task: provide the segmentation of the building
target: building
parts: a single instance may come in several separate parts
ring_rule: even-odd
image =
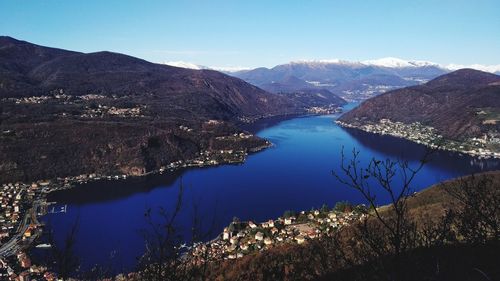
[[[261,232],[257,232],[255,235],[255,239],[258,241],[260,241],[264,239],[264,234]]]

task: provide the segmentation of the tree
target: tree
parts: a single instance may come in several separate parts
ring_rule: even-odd
[[[335,204],[334,209],[335,211],[342,212],[346,212],[346,210],[351,209],[352,205],[349,201],[345,201],[339,201]]]
[[[296,212],[292,210],[286,210],[283,215],[284,218],[288,218],[292,217],[296,215]]]
[[[210,258],[210,249],[202,244],[211,234],[215,221],[215,216],[210,228],[206,233],[202,229],[202,225],[197,204],[193,204],[193,217],[191,231],[191,241],[186,241],[177,225],[177,219],[183,206],[183,195],[184,187],[181,179],[178,195],[176,202],[172,210],[168,211],[161,207],[158,213],[159,219],[155,217],[152,210],[148,209],[145,213],[145,218],[148,224],[149,228],[143,231],[146,248],[145,254],[140,258],[139,263],[140,280],[167,280],[205,280],[209,264],[216,262]],[[202,245],[196,259],[191,259],[187,254],[187,249]]]
[[[386,160],[371,159],[366,167],[362,166],[359,159],[359,151],[352,149],[352,159],[347,160],[344,153],[344,148],[342,148],[342,158],[341,167],[342,175],[332,172],[339,182],[359,192],[367,202],[372,211],[368,213],[371,218],[357,225],[359,238],[365,248],[358,247],[358,250],[363,252],[364,259],[375,259],[389,255],[393,257],[392,267],[395,274],[392,278],[399,279],[402,252],[415,247],[416,237],[416,224],[408,214],[407,200],[413,191],[412,184],[416,176],[427,162],[431,152],[427,152],[415,167],[411,167],[408,161],[386,159]],[[380,203],[377,199],[375,190],[385,192],[388,196],[391,204],[386,208],[378,208]]]
[[[461,178],[453,184],[443,184],[444,189],[455,201],[457,205],[454,209],[455,223],[459,233],[467,243],[476,244],[483,244],[489,240],[499,241],[500,235],[500,190],[498,181],[493,177],[486,174],[481,175],[473,175]]]
[[[329,206],[327,204],[323,204],[321,208],[320,209],[321,212],[324,213],[329,212],[330,210]]]

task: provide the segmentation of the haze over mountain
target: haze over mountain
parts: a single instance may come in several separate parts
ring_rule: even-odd
[[[398,121],[409,124],[415,122],[419,122],[427,126],[435,127],[439,133],[448,138],[462,140],[473,137],[482,137],[485,133],[494,134],[500,133],[500,76],[485,72],[469,69],[462,69],[438,77],[424,84],[391,91],[363,102],[360,106],[343,115],[339,120],[346,123],[356,125],[365,124],[369,122],[378,122],[382,119],[389,119],[394,122]]]

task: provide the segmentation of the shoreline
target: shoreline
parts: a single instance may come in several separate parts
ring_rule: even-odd
[[[38,238],[42,235],[44,228],[43,223],[38,222],[38,219],[50,213],[50,205],[57,202],[48,202],[50,195],[60,191],[73,189],[79,186],[101,181],[113,181],[137,179],[145,179],[149,176],[153,176],[171,173],[176,177],[175,172],[186,170],[189,168],[207,168],[231,164],[239,165],[245,162],[248,156],[274,146],[269,140],[264,139],[264,143],[262,145],[235,151],[230,150],[212,151],[201,152],[199,156],[185,161],[177,161],[163,167],[140,174],[133,175],[123,174],[105,175],[94,173],[63,177],[58,177],[49,179],[37,180],[30,183],[4,183],[3,186],[14,185],[18,186],[22,189],[33,190],[35,195],[25,198],[25,203],[30,206],[21,213],[21,218],[27,218],[33,222],[28,225],[16,224],[16,232],[12,232],[9,240],[2,244],[2,248],[9,247],[9,251],[4,251],[0,258],[2,260],[13,260],[17,256],[22,255],[24,259],[30,260],[30,251],[39,242]],[[255,136],[261,130],[287,120],[332,114],[305,113],[307,114],[292,114],[271,116],[255,120],[251,123],[261,127],[262,128],[250,133]],[[31,235],[25,238],[25,233],[28,228],[33,230]],[[13,269],[19,265],[12,264]],[[248,132],[247,128],[239,127]]]
[[[448,147],[439,143],[438,144],[430,142],[425,140],[412,138],[396,133],[390,130],[386,130],[380,131],[366,128],[367,125],[355,125],[347,123],[342,121],[336,120],[335,123],[341,127],[359,130],[364,132],[373,134],[378,135],[386,135],[409,141],[414,143],[419,144],[431,149],[439,150],[457,153],[462,154],[476,158],[481,159],[500,159],[500,152],[490,152],[492,151],[483,152],[482,149],[477,151],[473,150],[473,151],[463,149],[459,149]],[[438,135],[436,136],[447,145],[453,144],[452,145],[460,147],[465,145],[465,143],[460,143],[456,141],[452,140],[444,139],[442,136]],[[368,124],[370,126],[374,125]]]
[[[190,168],[206,168],[234,164],[238,165],[244,163],[249,155],[262,151],[275,145],[266,139],[264,144],[256,147],[247,148],[233,152],[232,150],[220,150],[221,154],[228,154],[224,160],[220,161],[212,159],[203,161],[198,157],[184,161],[180,160],[163,167],[140,174],[134,175],[121,174],[105,175],[94,173],[70,176],[36,180],[29,183],[20,182],[2,183],[2,187],[17,187],[21,190],[29,190],[33,192],[32,199],[28,199],[30,208],[21,213],[23,219],[31,216],[31,220],[37,222],[34,224],[30,223],[30,227],[36,224],[36,232],[30,238],[27,244],[25,239],[22,244],[19,243],[20,237],[24,237],[27,228],[21,224],[16,225],[16,231],[11,233],[11,238],[0,247],[2,254],[0,260],[14,256],[20,252],[24,252],[32,248],[43,230],[43,224],[38,222],[38,219],[48,214],[47,208],[49,204],[53,204],[55,202],[46,202],[49,195],[59,191],[72,189],[78,186],[100,181],[114,181],[128,179],[136,179],[145,178],[148,176],[160,175],[184,170]],[[290,115],[278,115],[261,118],[253,121],[253,123],[272,118],[284,118],[281,120],[287,120],[295,118],[303,114],[292,114]],[[6,247],[19,249],[15,251],[4,249]]]

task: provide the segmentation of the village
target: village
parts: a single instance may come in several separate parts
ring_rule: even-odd
[[[492,147],[500,147],[500,138],[497,132],[491,132],[480,137],[471,138],[465,141],[460,141],[447,139],[442,136],[433,128],[429,126],[425,126],[418,122],[407,124],[400,122],[393,122],[388,119],[382,119],[377,123],[370,122],[362,125],[356,125],[347,123],[340,121],[334,121],[339,125],[343,127],[361,129],[359,130],[382,135],[390,135],[395,137],[402,138],[427,146],[431,148],[457,152],[481,158],[500,158],[500,151],[497,149],[492,149]]]
[[[369,85],[365,84],[364,87],[367,87],[364,89],[356,89],[344,90],[340,96],[347,101],[352,102],[362,101],[370,98],[382,93],[399,88],[395,86],[379,85]]]
[[[333,209],[328,208],[325,204],[321,209],[317,209],[309,211],[302,211],[297,214],[292,211],[286,211],[284,215],[274,220],[270,220],[260,223],[256,223],[252,221],[245,222],[241,222],[236,217],[233,221],[217,238],[207,243],[198,244],[188,253],[190,261],[194,263],[200,263],[209,260],[228,260],[236,259],[255,252],[268,250],[273,247],[287,243],[300,244],[307,243],[309,240],[327,236],[343,227],[352,223],[366,218],[366,214],[364,206],[348,207],[341,209],[337,206]]]
[[[96,94],[89,94],[80,96],[66,95],[63,90],[59,90],[50,95],[34,96],[15,98],[4,98],[2,101],[14,102],[16,104],[34,104],[55,103],[67,105],[81,104],[86,103],[82,111],[77,117],[84,118],[120,117],[122,118],[135,117],[146,117],[141,113],[145,110],[145,105],[137,105],[133,107],[117,107],[99,103],[96,101],[107,99],[116,100],[119,98],[115,96],[108,97]],[[59,115],[65,117],[71,114],[67,112],[64,112]],[[128,98],[128,95],[121,98],[124,99]]]
[[[342,113],[342,107],[340,107],[334,104],[331,104],[327,106],[315,106],[307,108],[306,110],[308,113],[317,114],[329,114]]]
[[[43,224],[39,222],[38,218],[46,214],[51,203],[46,201],[47,194],[54,191],[66,189],[93,181],[127,179],[131,174],[103,175],[92,173],[47,180],[42,180],[31,183],[7,183],[0,186],[0,280],[32,280],[36,277],[45,278],[41,280],[56,280],[56,275],[43,267],[32,264],[28,251],[38,237],[42,234]],[[175,161],[154,171],[141,171],[137,176],[148,174],[161,174],[165,172],[190,167],[202,167],[228,163],[242,163],[248,155],[247,151],[239,150],[223,149],[221,150],[207,150],[200,152],[199,156],[192,159]],[[243,133],[219,137],[220,140],[243,139],[252,137],[252,135]],[[266,141],[263,147],[255,148],[249,153],[272,145]],[[181,124],[180,129],[186,131],[192,130],[188,127]],[[52,245],[41,245],[49,247]]]
[[[44,199],[46,193],[50,191],[49,185],[50,181],[41,181],[30,184],[17,183],[2,184],[0,191],[0,201],[1,205],[0,220],[0,280],[31,280],[30,277],[43,277],[47,280],[55,280],[54,274],[46,271],[48,270],[44,267],[33,265],[29,256],[27,250],[41,233],[43,225],[38,221],[37,217],[45,214],[47,205]]]

